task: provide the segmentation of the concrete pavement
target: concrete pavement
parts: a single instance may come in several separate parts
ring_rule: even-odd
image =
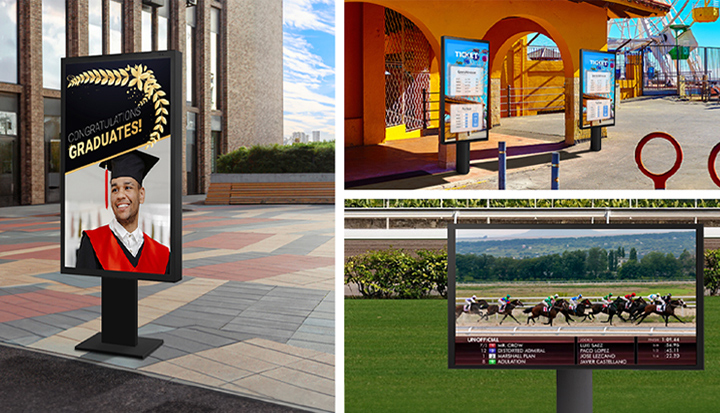
[[[60,229],[59,204],[0,208],[0,341],[93,361],[110,366],[119,366],[177,381],[192,383],[259,399],[311,410],[334,411],[334,207],[314,205],[240,206],[207,206],[197,203],[201,198],[187,197],[183,206],[183,280],[177,284],[139,281],[139,335],[147,337],[163,338],[165,344],[145,360],[74,351],[75,345],[100,331],[100,278],[60,274]]]
[[[667,189],[702,190],[719,189],[711,180],[708,170],[708,158],[712,149],[718,142],[717,130],[720,126],[720,102],[705,103],[696,101],[680,101],[673,97],[657,97],[622,101],[618,106],[616,125],[607,129],[608,137],[602,140],[602,151],[591,153],[589,141],[579,143],[574,146],[558,150],[561,156],[559,175],[559,190],[595,190],[654,190],[653,182],[640,172],[634,158],[635,149],[639,141],[647,134],[658,131],[669,133],[680,143],[683,153],[683,160],[679,171],[667,181]],[[473,156],[469,175],[459,175],[454,171],[427,170],[425,174],[402,176],[395,172],[396,179],[356,187],[363,189],[498,189],[498,159],[479,159]],[[526,117],[503,118],[501,126],[491,129],[491,143],[500,140],[508,140],[508,148],[515,144],[525,144],[520,138],[533,142],[563,141],[564,115],[560,113]],[[506,189],[550,190],[551,181],[551,151],[543,153],[508,157]],[[667,141],[655,140],[647,144],[642,154],[645,167],[653,173],[662,173],[670,169],[675,160],[675,151]],[[430,154],[423,153],[429,160]]]

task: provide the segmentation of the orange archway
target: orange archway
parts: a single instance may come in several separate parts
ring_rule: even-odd
[[[572,0],[515,0],[511,2],[491,2],[460,0],[428,0],[411,2],[406,0],[372,0],[366,1],[346,0],[345,7],[345,146],[365,146],[383,143],[385,138],[385,77],[383,41],[385,36],[384,19],[384,8],[392,9],[411,21],[422,32],[435,56],[439,56],[442,36],[489,40],[491,45],[491,113],[500,111],[493,104],[493,95],[498,96],[500,67],[507,52],[518,39],[532,32],[541,33],[554,40],[560,50],[563,63],[565,102],[565,143],[572,144],[586,133],[577,127],[579,95],[579,49],[605,50],[607,46],[607,18],[647,16],[665,10],[653,2],[628,3],[624,0],[609,0],[601,5],[591,2],[579,2]],[[438,64],[435,57],[430,64],[430,89],[439,90]],[[455,155],[451,148],[438,146],[438,160],[441,165]]]

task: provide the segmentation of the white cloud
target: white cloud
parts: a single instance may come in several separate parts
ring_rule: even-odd
[[[284,25],[293,28],[301,30],[315,30],[327,33],[334,34],[335,27],[334,6],[333,0],[284,0],[283,5],[283,15]]]
[[[284,136],[289,136],[296,131],[302,131],[309,134],[312,130],[320,130],[325,139],[329,138],[334,139],[335,107],[335,98],[324,94],[322,90],[333,90],[334,84],[334,68],[323,62],[322,58],[312,52],[313,46],[306,38],[299,34],[285,32],[283,48],[284,70]]]

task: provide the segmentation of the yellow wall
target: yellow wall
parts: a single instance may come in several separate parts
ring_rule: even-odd
[[[642,94],[642,63],[641,61],[642,57],[638,55],[639,56],[627,56],[627,59],[625,67],[626,78],[619,80],[620,92],[620,100],[641,96]]]
[[[559,108],[550,111],[562,111],[564,107],[564,90],[565,80],[562,61],[541,61],[529,60],[527,54],[527,39],[524,37],[513,45],[506,55],[501,76],[501,93],[503,102],[511,101],[512,116],[524,116],[537,114],[539,108],[548,107]],[[508,85],[515,89],[510,91],[508,97]]]
[[[517,40],[532,32],[540,32],[553,39],[558,46],[564,59],[563,72],[566,99],[565,104],[566,142],[572,143],[583,134],[577,127],[579,92],[579,49],[606,50],[607,13],[605,9],[583,2],[548,0],[488,1],[442,0],[409,1],[404,0],[375,0],[368,2],[390,8],[402,14],[413,22],[424,33],[436,56],[440,55],[441,36],[449,36],[489,40],[491,48],[491,78],[500,80],[505,55]],[[372,115],[367,111],[377,111],[376,119],[384,119],[384,106],[379,99],[367,99],[371,89],[379,89],[379,84],[365,77],[363,88],[365,92],[364,119]],[[366,144],[378,143],[385,138],[384,128],[381,136],[368,136],[372,131],[368,128],[372,122],[364,121],[362,141]],[[491,102],[489,106],[493,112],[498,102]],[[368,48],[364,48],[362,52],[367,61]],[[346,48],[345,54],[355,52]],[[491,113],[494,122],[498,115]],[[368,104],[370,100],[376,104]]]

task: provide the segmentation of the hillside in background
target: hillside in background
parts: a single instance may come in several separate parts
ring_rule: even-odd
[[[464,239],[457,242],[456,254],[486,254],[498,257],[527,258],[555,254],[562,254],[566,251],[585,250],[596,247],[608,250],[624,249],[626,253],[635,248],[639,259],[653,251],[657,252],[670,253],[677,257],[686,250],[694,255],[696,244],[694,231],[654,234],[643,234],[550,238],[519,238],[504,240]]]

